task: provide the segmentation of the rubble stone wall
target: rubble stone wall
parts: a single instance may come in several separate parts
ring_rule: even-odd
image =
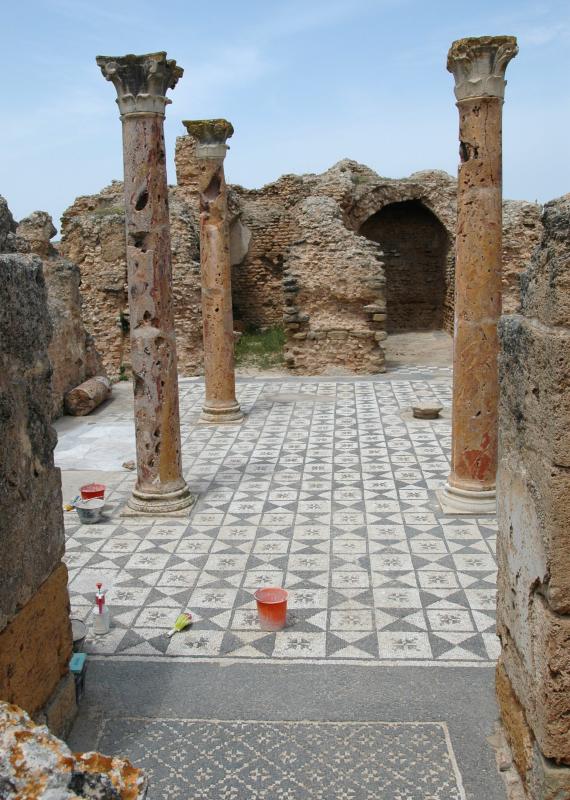
[[[234,317],[236,330],[284,324],[287,332],[287,365],[296,372],[323,372],[328,366],[340,364],[359,373],[381,368],[382,339],[373,336],[402,325],[402,312],[390,321],[390,301],[417,285],[417,275],[423,274],[424,299],[418,295],[418,326],[453,329],[454,259],[453,245],[456,221],[456,179],[441,171],[423,171],[402,179],[387,179],[355,161],[343,160],[320,175],[286,175],[258,190],[231,185],[228,192]],[[111,375],[129,366],[125,247],[122,184],[115,182],[99,194],[77,199],[63,217],[61,253],[80,266],[86,319]],[[195,142],[191,136],[178,137],[176,148],[177,186],[169,188],[178,358],[181,375],[200,374],[203,360],[198,227],[199,202],[197,184],[200,165],[194,154]],[[518,277],[538,240],[540,209],[536,204],[504,201],[505,309],[510,311],[518,306]],[[300,329],[284,306],[299,305],[289,302],[283,285],[294,278],[298,284],[301,315],[308,314],[313,323]],[[383,236],[374,226],[375,215],[396,203],[410,212]],[[325,344],[329,330],[355,332],[341,339],[343,346]],[[368,305],[380,307],[375,314],[387,314],[386,320],[371,320],[364,308]],[[365,285],[386,277],[386,287]],[[386,263],[381,277],[378,273],[379,257]],[[231,149],[225,166],[231,175]],[[395,268],[396,262],[409,264],[409,269]],[[387,251],[384,257],[379,256],[378,244]]]
[[[17,234],[28,246],[29,251],[38,255],[42,260],[48,298],[48,306],[53,331],[48,353],[52,368],[52,417],[57,418],[64,412],[64,394],[95,375],[104,375],[105,371],[92,337],[85,328],[82,316],[82,304],[80,291],[81,275],[77,265],[61,257],[50,241],[56,232],[50,216],[45,212],[37,211],[18,223]]]
[[[113,378],[130,372],[130,347],[126,260],[124,199],[122,182],[115,181],[97,195],[79,197],[62,217],[62,237],[58,249],[63,256],[78,265],[81,273],[81,288],[85,323],[92,333],[106,370]],[[171,186],[169,194],[173,278],[179,371],[184,375],[198,374],[202,361],[202,348],[198,219],[197,211],[188,201],[183,190]]]
[[[287,338],[285,361],[292,370],[305,374],[317,374],[332,366],[374,373],[384,371],[384,353],[382,343],[385,338],[385,279],[378,247],[345,227],[338,204],[331,197],[309,197],[296,207],[296,218],[300,238],[289,248],[283,285],[285,301],[283,316]]]
[[[0,698],[20,705],[31,714],[53,726],[56,733],[63,731],[72,718],[75,707],[74,685],[67,668],[72,648],[66,566],[62,563],[64,536],[60,472],[54,467],[53,452],[57,437],[52,427],[51,368],[48,356],[51,328],[41,259],[35,255],[0,254],[0,436],[4,455],[0,462],[0,661]]]
[[[500,454],[498,482],[499,514],[498,560],[498,630],[502,646],[497,685],[503,720],[518,766],[531,799],[570,797],[570,504],[570,299],[570,194],[544,206],[542,240],[521,280],[521,313],[502,317],[500,328],[501,343]]]

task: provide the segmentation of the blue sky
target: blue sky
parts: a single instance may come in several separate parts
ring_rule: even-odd
[[[257,188],[286,172],[320,172],[345,156],[366,163],[382,175],[399,178],[419,169],[438,168],[455,174],[457,166],[457,117],[450,75],[444,67],[450,42],[464,36],[515,34],[521,51],[509,67],[504,119],[504,196],[543,201],[570,191],[570,157],[567,150],[570,121],[570,6],[569,0],[476,0],[199,0],[23,0],[3,6],[0,56],[4,78],[2,123],[0,127],[0,191],[18,219],[39,208],[50,211],[57,227],[61,213],[78,195],[96,192],[122,173],[121,133],[113,86],[104,80],[95,64],[95,56],[166,50],[186,71],[173,93],[166,120],[169,182],[175,182],[173,161],[175,137],[183,133],[181,119],[226,116],[236,127],[226,165],[227,180]]]

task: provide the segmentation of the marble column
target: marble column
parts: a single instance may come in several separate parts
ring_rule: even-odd
[[[166,104],[172,102],[165,97],[167,89],[174,88],[183,71],[174,60],[168,60],[164,51],[145,55],[116,57],[99,56],[96,60],[105,78],[113,83],[117,91],[123,134],[124,182],[126,221],[128,286],[130,317],[131,355],[133,376],[137,467],[137,481],[125,512],[155,515],[182,513],[194,502],[182,474],[176,346],[174,324],[167,178],[163,126]]]
[[[501,312],[502,226],[502,112],[506,67],[518,51],[515,37],[499,36],[461,39],[453,43],[448,55],[447,68],[454,76],[459,119],[460,163],[458,178],[458,207],[455,279],[455,313],[453,363],[452,449],[451,470],[447,483],[438,493],[444,512],[458,514],[476,514],[495,513],[496,507],[498,373],[498,344],[497,325]]]
[[[233,134],[233,126],[224,119],[183,121],[189,135],[197,141],[195,155],[199,163],[198,185],[200,202],[200,241],[204,355],[205,383],[205,400],[201,417],[202,422],[225,423],[242,421],[243,414],[236,399],[235,381],[233,317],[232,306],[229,225],[227,202],[227,189],[224,173],[224,161],[228,146],[225,141]]]

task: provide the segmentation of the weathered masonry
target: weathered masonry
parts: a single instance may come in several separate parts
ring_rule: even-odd
[[[497,674],[497,690],[503,723],[512,748],[515,762],[532,800],[559,800],[570,797],[570,357],[570,194],[545,205],[543,216],[544,233],[530,265],[521,280],[522,313],[503,317],[500,326],[500,387],[498,500],[499,520],[498,553],[498,630],[502,648]]]
[[[50,422],[52,413],[51,370],[48,355],[51,330],[41,259],[34,255],[0,254],[0,434],[3,451],[0,470],[0,698],[20,706],[37,720],[48,724],[55,733],[62,735],[67,731],[75,713],[75,684],[68,668],[72,645],[66,565],[61,561],[65,550],[60,471],[54,467],[53,451],[57,438]]]
[[[442,171],[423,171],[398,181],[382,177],[367,167],[346,159],[319,175],[286,175],[258,190],[232,185],[227,186],[227,220],[229,228],[233,318],[236,331],[282,324],[286,332],[286,362],[293,373],[316,374],[335,364],[366,374],[384,369],[384,340],[391,332],[412,328],[453,330],[456,208],[457,181]],[[111,374],[130,370],[129,313],[127,306],[123,186],[117,181],[97,195],[79,198],[63,216],[61,252],[81,267],[85,317]],[[202,333],[201,276],[199,241],[199,178],[203,162],[196,155],[196,139],[188,134],[176,140],[177,185],[169,187],[173,293],[178,361],[181,375],[200,375],[204,365]],[[503,201],[503,299],[505,311],[514,311],[519,303],[518,276],[539,238],[541,209],[533,202]]]

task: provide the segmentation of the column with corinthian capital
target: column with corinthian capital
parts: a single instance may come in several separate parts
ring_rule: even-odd
[[[455,313],[453,365],[452,449],[451,470],[447,483],[438,493],[444,512],[452,514],[494,514],[496,507],[498,372],[498,349],[497,326],[501,311],[502,225],[502,114],[506,67],[518,51],[516,38],[509,36],[460,39],[453,43],[448,55],[447,68],[454,76],[459,119],[460,161],[458,180],[458,207],[455,279]]]
[[[233,423],[243,420],[243,414],[236,399],[235,381],[233,324],[229,227],[224,161],[228,146],[225,141],[233,134],[233,126],[225,119],[182,121],[188,132],[196,141],[195,157],[200,165],[198,180],[200,203],[200,244],[205,382],[205,400],[201,417],[202,422]]]
[[[164,52],[118,57],[99,56],[96,60],[105,78],[113,83],[117,91],[123,134],[124,180],[126,224],[128,287],[133,378],[137,464],[137,481],[125,512],[155,515],[185,513],[194,500],[182,475],[177,363],[173,308],[168,194],[163,126],[167,89],[173,89],[184,71],[172,60],[168,60]]]

